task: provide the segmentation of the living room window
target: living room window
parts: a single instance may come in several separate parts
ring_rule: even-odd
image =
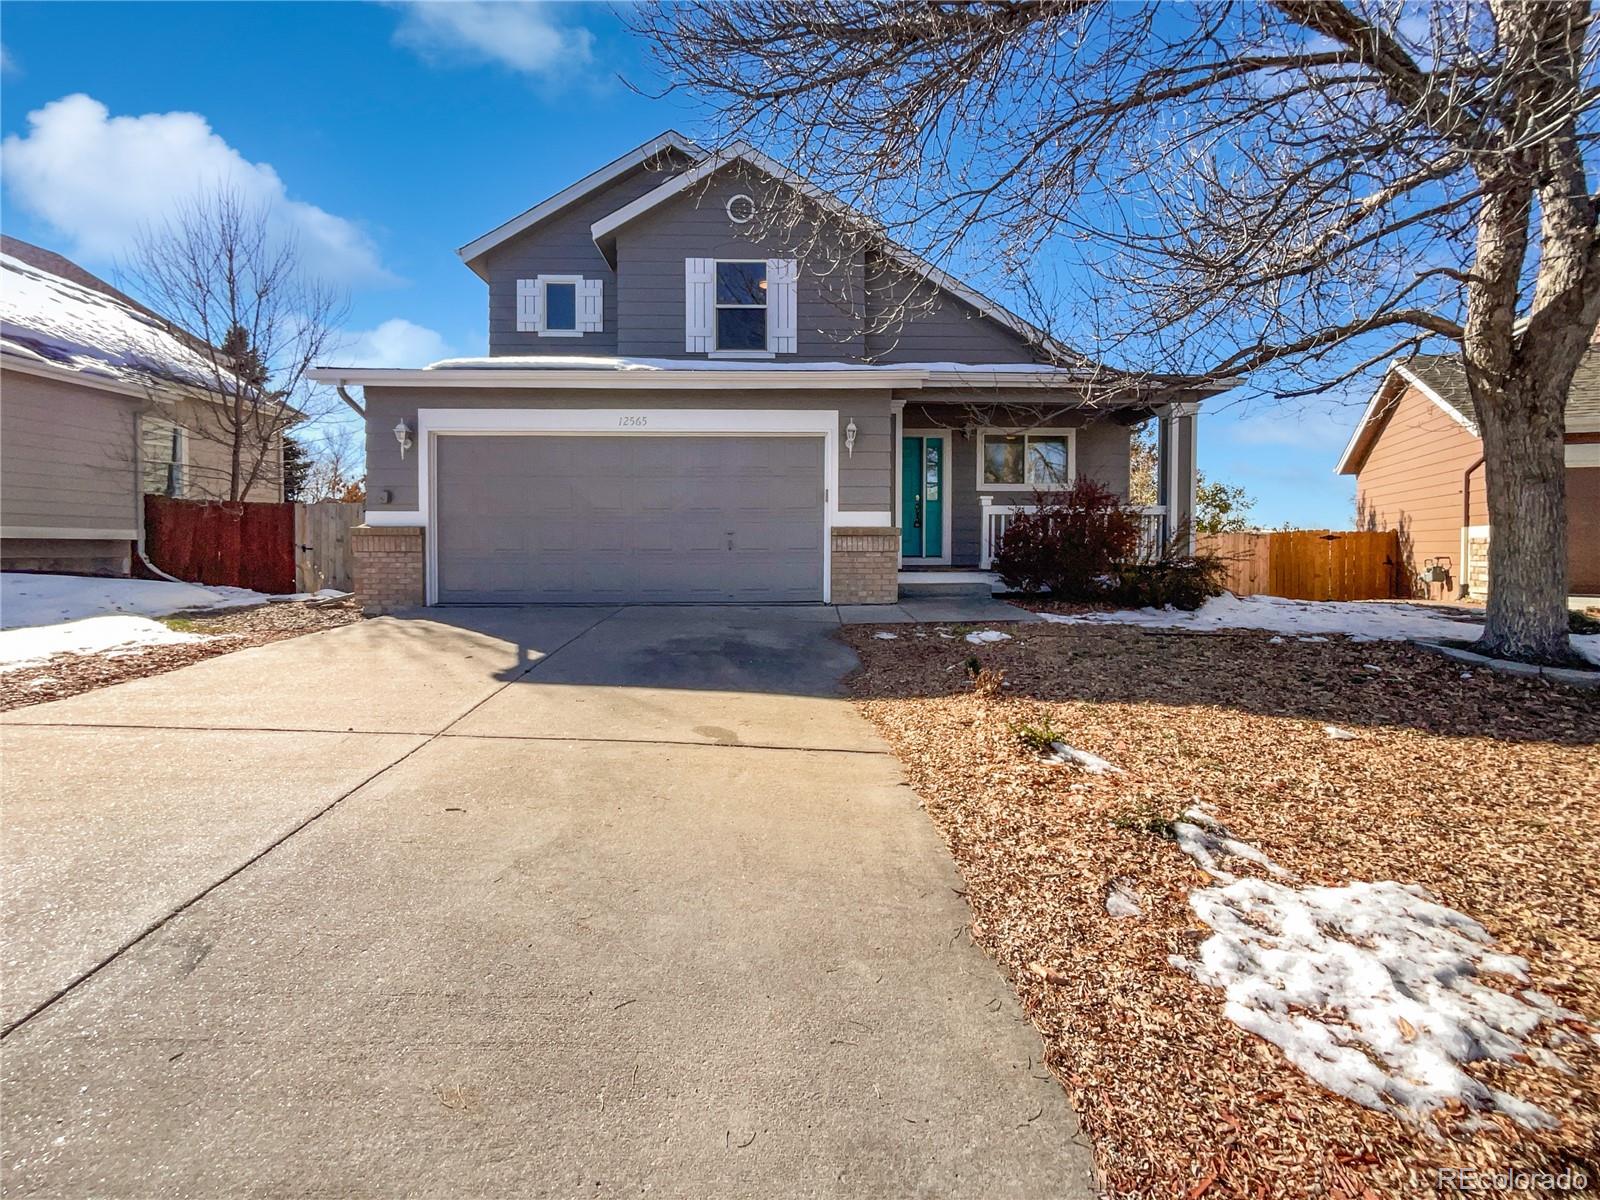
[[[1065,487],[1071,483],[1075,471],[1073,436],[1071,429],[1021,432],[985,431],[981,436],[980,455],[980,486],[1003,489],[1053,489]]]
[[[722,351],[765,352],[768,348],[767,326],[768,310],[767,262],[763,261],[720,260],[715,263],[715,311],[716,349]]]

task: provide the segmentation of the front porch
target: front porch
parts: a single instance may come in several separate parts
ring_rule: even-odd
[[[1131,430],[1148,419],[1156,420],[1155,503],[1140,504],[1144,550],[1154,553],[1179,536],[1191,544],[1196,480],[1196,402],[1153,405],[1147,400],[1089,401],[1071,406],[1020,403],[1008,397],[967,396],[948,401],[908,404],[893,414],[893,469],[894,524],[900,531],[900,567],[918,573],[917,586],[935,586],[923,570],[988,571],[1007,527],[1015,516],[1035,509],[1035,493],[1066,487],[1078,478],[1091,478],[1125,500],[1131,498]]]

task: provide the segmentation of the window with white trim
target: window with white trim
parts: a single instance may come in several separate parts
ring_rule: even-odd
[[[718,260],[715,265],[715,348],[719,351],[767,351],[768,285],[767,261]]]
[[[585,333],[603,331],[603,280],[586,278],[580,275],[540,275],[532,279],[517,280],[517,329],[521,332],[533,332],[542,337],[580,337]]]
[[[1001,489],[1050,489],[1067,487],[1071,482],[1075,471],[1074,430],[1039,430],[1035,431],[985,431],[980,436],[979,458],[980,486]]]
[[[173,422],[156,417],[144,417],[141,422],[141,465],[143,493],[174,497],[183,496],[186,441],[185,431]]]

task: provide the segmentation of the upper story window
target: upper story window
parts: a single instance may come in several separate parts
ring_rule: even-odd
[[[1074,470],[1072,430],[1019,432],[986,431],[981,435],[980,466],[980,486],[1000,488],[1054,489],[1067,487],[1072,481]]]
[[[542,337],[581,337],[584,333],[601,331],[603,327],[603,281],[575,275],[540,275],[533,279],[518,279],[517,284],[517,329],[521,332],[533,332]]]
[[[764,351],[768,349],[767,326],[768,291],[766,261],[717,261],[715,275],[716,349],[723,351]]]

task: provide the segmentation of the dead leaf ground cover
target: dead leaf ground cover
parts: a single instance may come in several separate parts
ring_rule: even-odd
[[[1474,1065],[1472,1073],[1559,1116],[1560,1128],[1534,1134],[1504,1117],[1441,1111],[1424,1126],[1369,1110],[1321,1089],[1270,1045],[1224,1019],[1222,995],[1169,965],[1169,954],[1190,955],[1209,932],[1190,912],[1188,894],[1209,881],[1173,843],[1149,831],[1201,801],[1240,837],[1315,884],[1386,880],[1423,884],[1443,902],[1481,921],[1505,950],[1530,959],[1533,987],[1600,1024],[1600,700],[1595,695],[1486,672],[1477,673],[1397,643],[1270,643],[1268,633],[1178,634],[1115,627],[1011,626],[1015,640],[978,648],[930,627],[860,628],[845,633],[864,663],[850,684],[866,714],[890,741],[966,877],[974,936],[1009,974],[1094,1142],[1104,1184],[1113,1197],[1407,1198],[1435,1195],[1438,1168],[1553,1170],[1572,1165],[1600,1176],[1600,1045],[1592,1025],[1573,1030],[1569,1075],[1547,1067]],[[1124,773],[1095,776],[1042,762],[1014,731],[1048,720],[1073,746],[1111,760]],[[1134,920],[1107,915],[1106,891],[1118,879],[1132,886],[1145,911]],[[969,659],[1006,673],[997,699],[977,697],[969,680]],[[1325,723],[1356,732],[1355,739],[1331,740]]]
[[[188,632],[210,635],[206,641],[150,646],[93,654],[61,654],[38,665],[0,674],[0,712],[46,702],[138,678],[165,673],[216,656],[349,623],[362,618],[352,599],[330,602],[277,602],[241,610],[171,619],[174,626]]]

